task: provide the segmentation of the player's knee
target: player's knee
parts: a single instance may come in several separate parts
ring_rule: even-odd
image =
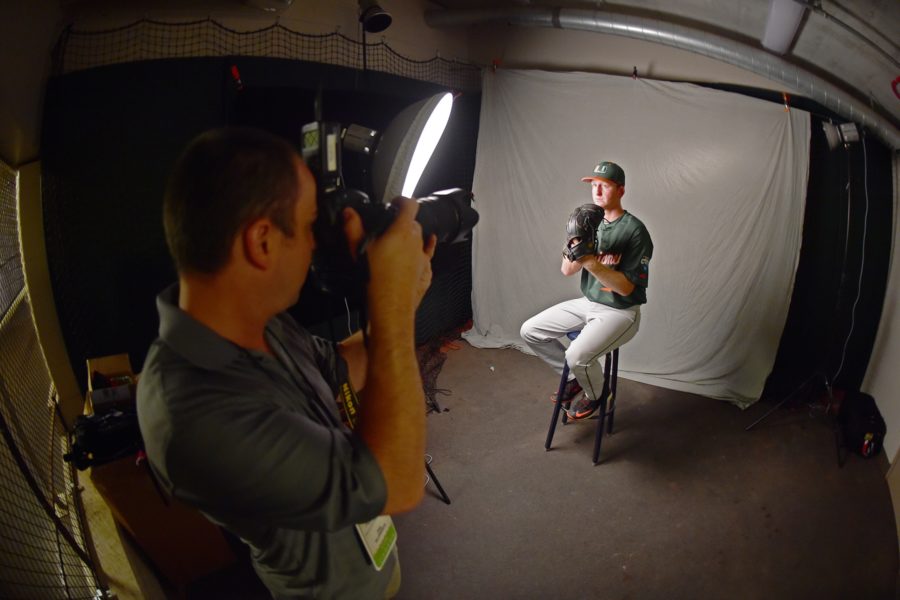
[[[534,319],[529,319],[524,322],[520,328],[520,337],[527,342],[538,343],[543,340],[541,340],[536,337],[536,332],[532,322]]]
[[[565,353],[565,358],[566,362],[570,367],[575,366],[585,366],[582,361],[583,357],[582,353],[575,348],[570,345],[567,349]]]
[[[596,351],[574,344],[569,346],[566,352],[566,363],[572,366],[588,367],[597,355]]]

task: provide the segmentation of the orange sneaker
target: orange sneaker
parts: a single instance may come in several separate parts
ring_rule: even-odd
[[[573,378],[567,382],[564,388],[562,402],[567,403],[571,401],[575,396],[583,391],[577,380]],[[553,403],[557,402],[557,393],[553,393],[550,398]]]
[[[572,402],[571,407],[567,410],[568,418],[572,420],[581,420],[590,417],[597,409],[600,405],[600,402],[596,400],[590,400],[585,393],[576,401]]]

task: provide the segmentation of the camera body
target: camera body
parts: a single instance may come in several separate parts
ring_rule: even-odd
[[[363,258],[369,242],[378,237],[389,227],[395,217],[396,209],[389,203],[372,202],[364,191],[345,187],[342,172],[343,139],[348,130],[336,123],[315,121],[302,126],[302,155],[317,182],[317,219],[313,229],[317,246],[311,270],[313,281],[321,290],[355,300],[361,300],[368,275],[366,261],[352,259],[343,230],[342,210],[347,207],[354,209],[361,217],[365,236],[357,250],[357,256]],[[464,241],[478,220],[478,213],[471,207],[472,193],[455,188],[437,192],[417,200],[419,207],[416,219],[422,227],[423,242],[434,233],[438,243],[452,243]]]

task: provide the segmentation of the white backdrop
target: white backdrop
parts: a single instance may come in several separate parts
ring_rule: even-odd
[[[589,184],[580,182],[601,159],[619,163],[627,173],[623,207],[644,221],[656,245],[649,273],[648,303],[643,307],[640,333],[619,352],[621,377],[726,400],[743,407],[757,400],[773,364],[789,305],[799,254],[809,158],[809,114],[773,103],[691,85],[582,73],[503,70],[485,73],[473,192],[481,220],[475,229],[473,252],[473,296],[474,328],[463,336],[476,347],[512,346],[527,351],[518,332],[525,319],[558,301],[579,296],[579,276],[565,278],[559,271],[567,218],[573,207],[591,201]]]

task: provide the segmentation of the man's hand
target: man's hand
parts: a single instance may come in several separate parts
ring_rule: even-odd
[[[568,250],[574,245],[580,242],[580,238],[576,237],[569,241],[565,251],[564,249],[561,267],[561,271],[563,275],[567,277],[579,272],[583,265],[577,260],[574,261],[569,259]]]
[[[369,287],[370,307],[383,305],[387,309],[406,311],[416,309],[430,285],[432,276],[431,263],[435,250],[436,238],[433,234],[423,247],[421,227],[414,219],[419,207],[413,199],[398,198],[392,203],[400,207],[393,222],[381,236],[368,244],[367,249],[370,276]],[[357,212],[351,208],[345,208],[343,213],[345,233],[352,256],[357,259],[357,249],[365,234],[361,220]]]

